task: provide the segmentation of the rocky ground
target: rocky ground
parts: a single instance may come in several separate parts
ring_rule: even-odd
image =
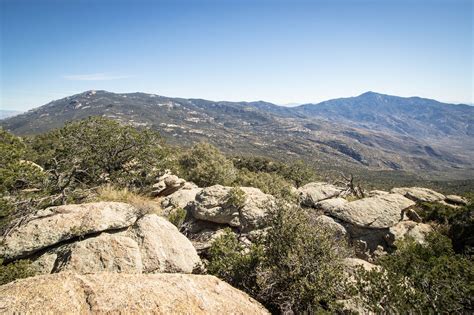
[[[247,295],[213,276],[201,275],[203,268],[202,260],[213,241],[227,229],[231,229],[242,243],[248,245],[261,233],[265,233],[265,216],[279,204],[274,197],[252,187],[241,187],[242,196],[234,197],[235,188],[218,185],[201,188],[174,175],[166,174],[154,186],[151,195],[158,200],[166,217],[183,211],[184,217],[178,228],[160,215],[145,213],[130,204],[115,202],[100,202],[52,207],[35,213],[2,237],[0,248],[5,264],[25,258],[31,260],[37,276],[0,286],[0,312],[56,312],[60,313],[109,312],[136,312],[204,314],[232,313],[245,314],[267,313],[264,307]],[[422,243],[426,234],[432,230],[430,225],[422,223],[413,206],[420,201],[440,202],[453,207],[467,203],[462,197],[452,195],[447,196],[426,188],[415,187],[395,188],[390,191],[367,191],[357,198],[345,187],[322,182],[312,182],[292,191],[303,210],[314,213],[314,223],[334,231],[334,237],[344,238],[355,247],[355,257],[346,260],[347,272],[360,265],[367,269],[376,268],[372,263],[375,258],[393,251],[395,241],[409,236]]]

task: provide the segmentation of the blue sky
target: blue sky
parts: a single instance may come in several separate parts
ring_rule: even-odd
[[[357,95],[369,90],[403,96],[421,96],[448,102],[473,103],[473,0],[398,0],[370,1],[346,0],[318,1],[240,0],[110,1],[104,0],[0,0],[1,37],[0,108],[24,110],[85,90],[102,89],[114,92],[146,92],[169,96],[204,98],[214,100],[266,100],[280,104],[316,102],[332,98]]]

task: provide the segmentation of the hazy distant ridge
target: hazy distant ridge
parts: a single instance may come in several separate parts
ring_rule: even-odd
[[[356,97],[335,99],[315,104],[306,104],[294,107],[279,106],[268,102],[218,102],[200,99],[171,98],[152,94],[138,93],[119,94],[102,91],[89,91],[55,101],[17,116],[6,119],[0,122],[3,127],[19,135],[40,133],[61,126],[66,122],[96,115],[104,116],[138,126],[146,126],[159,130],[170,142],[182,145],[190,145],[198,141],[209,141],[230,153],[268,155],[281,159],[302,158],[321,166],[328,166],[334,169],[343,168],[367,168],[379,170],[407,170],[421,174],[436,172],[451,175],[457,173],[468,176],[474,172],[472,157],[474,153],[474,107],[466,105],[454,105],[416,97],[406,98],[369,92]]]

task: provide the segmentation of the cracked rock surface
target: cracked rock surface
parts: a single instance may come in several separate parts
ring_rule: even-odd
[[[190,273],[200,265],[200,259],[195,249],[189,240],[177,230],[175,226],[165,219],[155,214],[139,215],[139,211],[131,205],[114,202],[101,202],[76,205],[68,205],[49,208],[39,213],[31,220],[15,229],[0,241],[0,253],[9,261],[25,258],[31,259],[36,270],[39,274],[73,271],[81,273],[101,272],[105,271],[112,272],[137,273],[172,272]]]
[[[416,204],[415,202],[399,194],[386,194],[357,200],[344,204],[339,207],[334,207],[326,209],[330,215],[343,221],[360,227],[376,229],[384,228],[388,228],[401,221],[402,211]]]
[[[85,313],[126,313],[183,314],[270,314],[264,307],[245,293],[235,288],[213,276],[203,275],[173,274],[145,274],[103,273],[83,275],[69,272],[55,274],[45,275],[24,279],[7,284],[0,287],[0,313],[6,312],[13,313]]]

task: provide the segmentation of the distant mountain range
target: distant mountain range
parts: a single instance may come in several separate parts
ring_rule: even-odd
[[[368,169],[376,171],[395,170],[413,173],[419,175],[432,175],[450,178],[474,178],[474,106],[441,103],[433,100],[416,97],[406,98],[369,92],[355,97],[335,99],[315,104],[306,104],[293,107],[285,107],[266,102],[218,102],[200,99],[171,98],[157,95],[141,93],[118,94],[105,91],[89,91],[61,99],[22,114],[0,121],[0,125],[18,135],[24,135],[41,133],[60,126],[69,121],[100,115],[137,126],[146,126],[158,130],[173,144],[190,145],[199,141],[209,141],[228,153],[264,155],[279,159],[303,159],[321,169],[353,171]]]

